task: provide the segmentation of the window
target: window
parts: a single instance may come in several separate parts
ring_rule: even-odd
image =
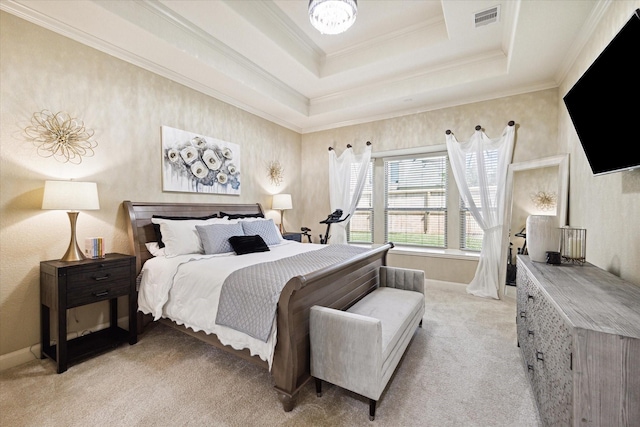
[[[447,187],[448,177],[447,166],[448,162],[446,154],[438,153],[408,158],[388,158],[384,161],[385,181],[385,241],[390,241],[398,245],[404,245],[445,248],[447,244]]]
[[[372,183],[373,175],[373,160],[367,165],[367,172],[363,189],[361,196],[353,216],[349,222],[347,228],[347,240],[351,243],[373,243],[373,187]],[[358,168],[357,164],[352,165],[350,188],[350,196],[352,197],[355,190]]]

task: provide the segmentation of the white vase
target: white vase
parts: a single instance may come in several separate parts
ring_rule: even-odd
[[[559,251],[560,245],[560,237],[561,235],[557,217],[544,215],[529,215],[526,221],[526,240],[529,256],[532,261],[539,262],[546,262],[546,251]]]

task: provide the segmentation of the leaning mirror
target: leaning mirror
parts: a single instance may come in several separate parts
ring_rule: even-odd
[[[509,164],[506,184],[501,269],[499,293],[501,297],[508,294],[510,288],[507,284],[507,274],[509,256],[515,264],[515,254],[524,247],[525,241],[523,237],[517,235],[523,231],[527,216],[537,214],[556,215],[558,220],[558,227],[566,225],[567,215],[568,185],[568,153],[530,161]],[[515,288],[511,294],[515,295]]]

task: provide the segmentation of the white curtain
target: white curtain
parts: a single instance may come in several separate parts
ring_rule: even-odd
[[[353,148],[349,147],[338,156],[335,149],[329,150],[329,160],[330,204],[332,212],[338,209],[344,210],[342,218],[349,214],[349,218],[343,222],[331,224],[330,233],[331,237],[329,241],[330,244],[343,244],[347,243],[346,228],[355,211],[364,187],[368,167],[371,157],[371,146],[368,143],[363,153],[359,155],[354,155]],[[351,191],[352,173],[355,180],[355,187],[352,194]]]
[[[490,139],[482,130],[476,130],[469,142],[458,142],[452,133],[447,134],[446,143],[451,165],[458,188],[466,205],[484,233],[479,263],[474,277],[467,287],[467,292],[477,296],[499,299],[498,295],[501,259],[502,232],[505,197],[505,188],[508,166],[511,162],[515,135],[515,126],[507,126],[500,138]]]

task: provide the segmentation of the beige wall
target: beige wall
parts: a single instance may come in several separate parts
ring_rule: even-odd
[[[488,136],[494,138],[499,136],[510,120],[515,121],[517,128],[513,162],[521,162],[555,155],[562,152],[557,143],[558,92],[555,88],[526,94],[411,115],[402,117],[308,134],[302,136],[302,183],[303,195],[302,222],[312,228],[314,236],[325,230],[318,222],[327,216],[329,203],[328,180],[328,147],[333,146],[340,152],[349,144],[353,145],[355,151],[359,152],[367,141],[371,141],[373,153],[402,149],[408,149],[445,144],[445,130],[452,130],[459,141],[466,141],[473,134],[475,126],[480,124]],[[404,256],[394,255],[389,258],[389,263],[396,266],[424,269],[428,279],[465,283],[469,283],[474,276],[477,261],[417,256]]]
[[[640,285],[640,169],[594,177],[568,115],[560,97],[559,140],[570,154],[569,224],[586,228],[587,233],[586,260],[633,283]],[[631,16],[634,8],[640,8],[640,1],[613,1],[596,30],[591,36],[560,89],[560,93],[564,95],[600,53]],[[611,140],[602,142],[610,145],[612,150],[630,150],[637,149],[639,139],[635,128],[638,123],[611,123]],[[637,111],[640,117],[637,102],[628,105]]]
[[[299,192],[300,158],[300,135],[231,106],[5,13],[0,12],[1,45],[0,84],[1,131],[0,138],[1,161],[0,166],[0,356],[39,344],[39,261],[61,258],[68,246],[70,233],[69,219],[64,212],[40,210],[44,181],[48,179],[77,179],[97,182],[101,207],[99,211],[81,212],[78,221],[78,240],[93,236],[104,236],[107,251],[129,253],[122,201],[239,202],[260,202],[265,210],[271,207],[271,193],[283,191],[292,192],[295,201]],[[162,192],[160,131],[162,124],[224,140],[240,145],[242,184],[240,196],[221,196],[187,193]],[[80,165],[62,164],[51,158],[38,157],[34,146],[22,138],[21,131],[34,113],[44,108],[56,112],[62,110],[82,119],[88,127],[94,129],[98,144],[93,157],[85,158]],[[90,306],[71,310],[68,330],[80,332],[106,321],[104,311]],[[277,159],[283,164],[285,181],[278,187],[271,186],[267,176],[266,161]],[[287,212],[286,218],[295,218],[295,209]]]
[[[404,252],[397,254],[392,250],[388,257],[387,264],[397,267],[424,270],[427,279],[464,285],[468,284],[472,280],[475,275],[478,263],[476,258],[470,256],[466,257],[462,256],[455,257],[439,256],[427,256]]]

